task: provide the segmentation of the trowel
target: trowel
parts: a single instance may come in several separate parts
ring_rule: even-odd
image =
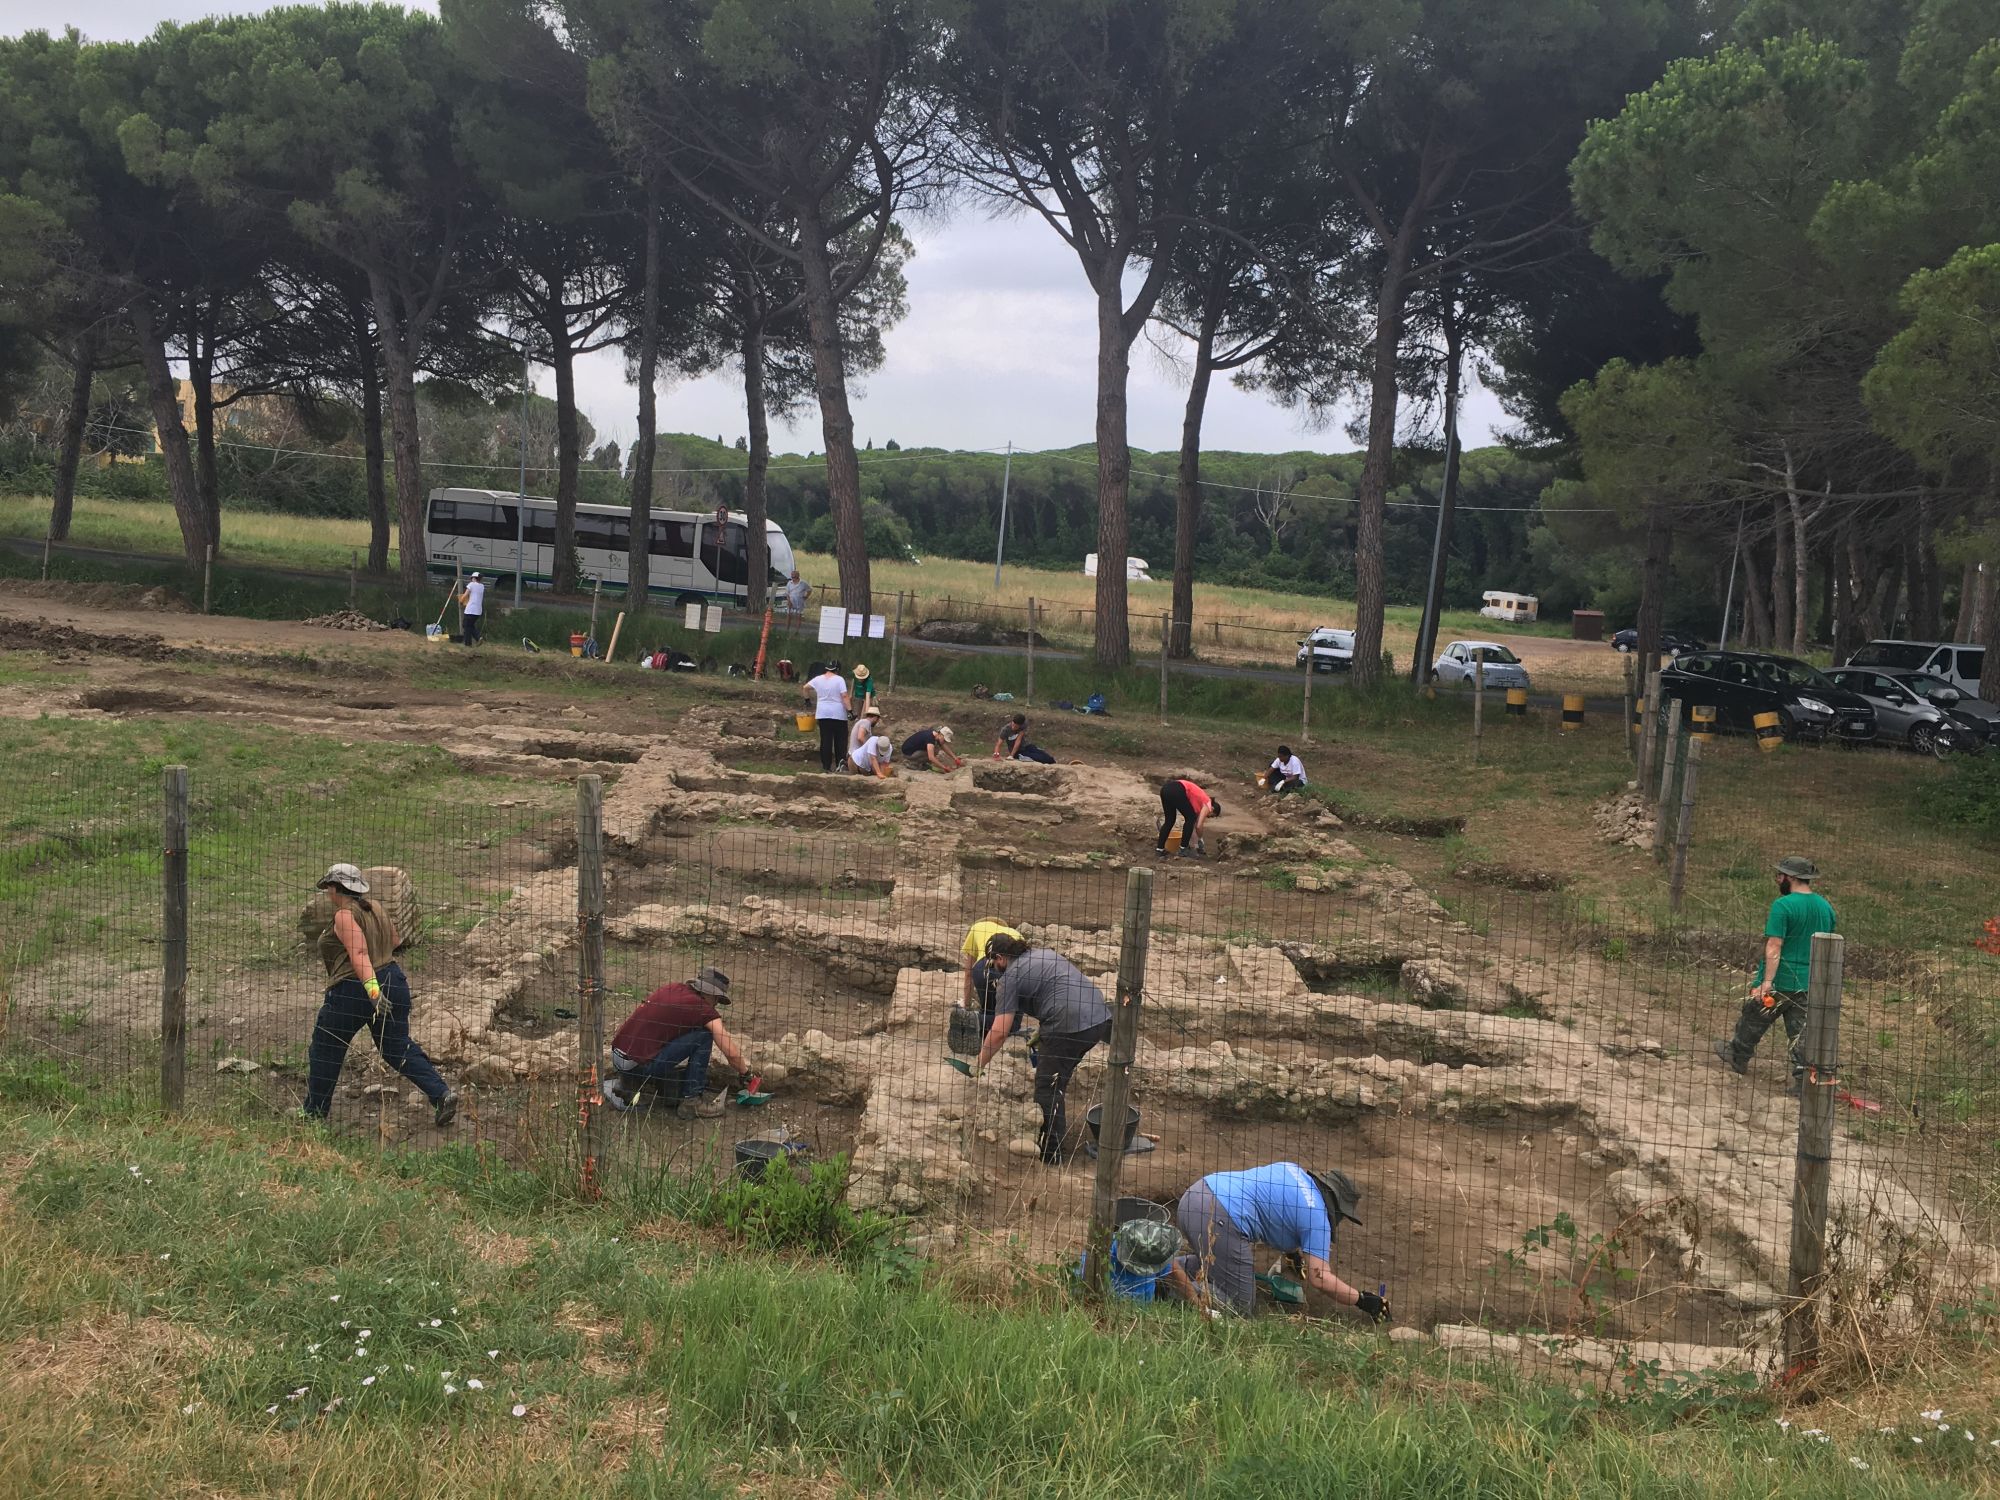
[[[771,1093],[761,1091],[761,1075],[752,1075],[742,1080],[742,1085],[735,1097],[736,1104],[740,1107],[754,1107],[767,1103],[772,1097]]]

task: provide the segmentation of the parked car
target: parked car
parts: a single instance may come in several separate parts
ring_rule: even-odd
[[[1528,671],[1518,656],[1502,644],[1488,641],[1453,641],[1446,646],[1433,664],[1433,676],[1442,684],[1470,684],[1475,680],[1475,663],[1484,661],[1484,684],[1490,688],[1531,688]]]
[[[1941,677],[1923,671],[1883,668],[1882,673],[1906,684],[1977,735],[1984,747],[2000,745],[2000,706],[1976,696],[1964,693]]]
[[[1718,728],[1751,733],[1756,715],[1776,711],[1786,738],[1816,743],[1831,738],[1856,745],[1873,741],[1877,731],[1876,712],[1867,700],[1838,686],[1811,665],[1792,658],[1759,653],[1719,652],[1684,653],[1660,671],[1661,702],[1677,699],[1687,706],[1710,705],[1716,707]]]
[[[1696,639],[1680,637],[1671,632],[1662,632],[1661,647],[1663,654],[1669,657],[1676,657],[1687,652],[1705,650],[1703,643]],[[1629,654],[1637,649],[1637,629],[1628,627],[1614,633],[1610,640],[1612,648],[1621,653]]]
[[[1966,643],[1881,639],[1870,641],[1851,655],[1846,665],[1925,671],[1943,679],[1968,696],[1978,696],[1985,648]]]
[[[1310,654],[1315,672],[1344,672],[1351,669],[1353,658],[1354,630],[1318,626],[1300,643],[1295,658],[1295,665],[1303,668]]]
[[[1958,749],[1963,735],[1966,749],[1983,738],[1961,728],[1944,710],[1900,680],[1875,669],[1847,667],[1828,672],[1828,679],[1839,687],[1865,698],[1875,710],[1878,738],[1898,741],[1920,754],[1934,755]]]

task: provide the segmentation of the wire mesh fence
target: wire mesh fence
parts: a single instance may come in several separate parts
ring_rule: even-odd
[[[1039,1263],[1073,1264],[1093,1224],[1158,1216],[1189,1232],[1191,1191],[1223,1174],[1288,1162],[1349,1175],[1361,1201],[1327,1248],[1348,1293],[1386,1291],[1399,1321],[1718,1345],[1770,1334],[1793,1288],[1801,1111],[1783,1011],[1726,1057],[1757,980],[1780,857],[1815,860],[1847,944],[1834,1061],[1803,1071],[1804,1094],[1831,1119],[1829,1242],[1882,1308],[1932,1314],[1992,1282],[1995,958],[1983,949],[1991,846],[1941,833],[1924,811],[1962,773],[1931,758],[1720,738],[1629,769],[1617,722],[1495,706],[1457,774],[1341,786],[1363,750],[1349,745],[1307,789],[1272,796],[1246,766],[1026,764],[976,753],[949,775],[904,763],[888,778],[814,772],[815,744],[752,706],[702,710],[658,745],[558,732],[494,749],[548,763],[562,779],[482,776],[478,755],[352,745],[283,779],[211,761],[192,776],[187,845],[186,1107],[291,1112],[340,1059],[331,1128],[393,1147],[472,1139],[522,1161],[568,1169],[723,1174],[773,1158],[846,1159],[852,1206],[922,1219],[922,1246],[939,1256],[999,1243]],[[27,775],[7,821],[5,1053],[12,1068],[53,1068],[70,1083],[150,1095],[165,1073],[162,766],[143,760]],[[343,1060],[326,1041],[326,972],[306,908],[321,872],[344,859],[411,893],[400,961],[414,994],[408,1032],[459,1097],[457,1120],[441,1127],[420,1066],[360,1028]],[[1514,807],[1540,831],[1493,858],[1465,833],[1488,770],[1520,776],[1568,757],[1603,774],[1567,808]],[[637,1054],[627,1017],[707,968],[726,974],[729,995],[691,1045]],[[1254,1250],[1259,1298],[1329,1310],[1329,1292],[1268,1242]],[[1104,1119],[1119,1015],[1133,1022],[1125,1116]],[[1673,841],[1654,832],[1663,805],[1677,828],[1688,762],[1697,772],[1676,910]],[[602,822],[579,816],[575,772],[605,777]],[[595,952],[587,870],[602,862],[602,959]],[[1188,781],[1225,805],[1190,832]],[[1150,870],[1146,903],[1133,907],[1132,870]],[[1144,973],[1135,972],[1133,921],[1144,920]]]

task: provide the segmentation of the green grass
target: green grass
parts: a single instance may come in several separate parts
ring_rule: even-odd
[[[1274,1318],[1211,1325],[1174,1306],[1091,1308],[1033,1269],[913,1276],[894,1259],[865,1259],[859,1268],[745,1248],[723,1229],[696,1236],[660,1210],[703,1213],[704,1200],[633,1185],[593,1209],[466,1150],[373,1161],[297,1129],[0,1108],[0,1160],[9,1163],[11,1209],[0,1228],[0,1492],[43,1496],[393,1494],[546,1496],[886,1495],[1100,1497],[1326,1495],[1705,1496],[1965,1494],[1993,1477],[1985,1441],[1915,1444],[1854,1425],[1825,1445],[1778,1427],[1764,1401],[1736,1388],[1643,1378],[1625,1401],[1458,1367],[1396,1348],[1359,1329]]]

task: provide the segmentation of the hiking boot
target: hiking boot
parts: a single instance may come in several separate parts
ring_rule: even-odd
[[[450,1125],[455,1118],[460,1097],[457,1091],[448,1088],[446,1094],[434,1103],[434,1123],[438,1128]]]
[[[704,1094],[698,1096],[684,1097],[679,1101],[678,1112],[695,1118],[709,1119],[721,1116],[724,1112],[724,1102],[720,1095]]]
[[[606,1104],[614,1110],[622,1112],[632,1109],[632,1101],[626,1098],[617,1088],[617,1082],[614,1078],[606,1077],[600,1083],[600,1092]]]
[[[1737,1060],[1733,1043],[1729,1040],[1724,1039],[1713,1042],[1713,1050],[1720,1060],[1735,1073],[1739,1075],[1747,1075],[1747,1066]]]

